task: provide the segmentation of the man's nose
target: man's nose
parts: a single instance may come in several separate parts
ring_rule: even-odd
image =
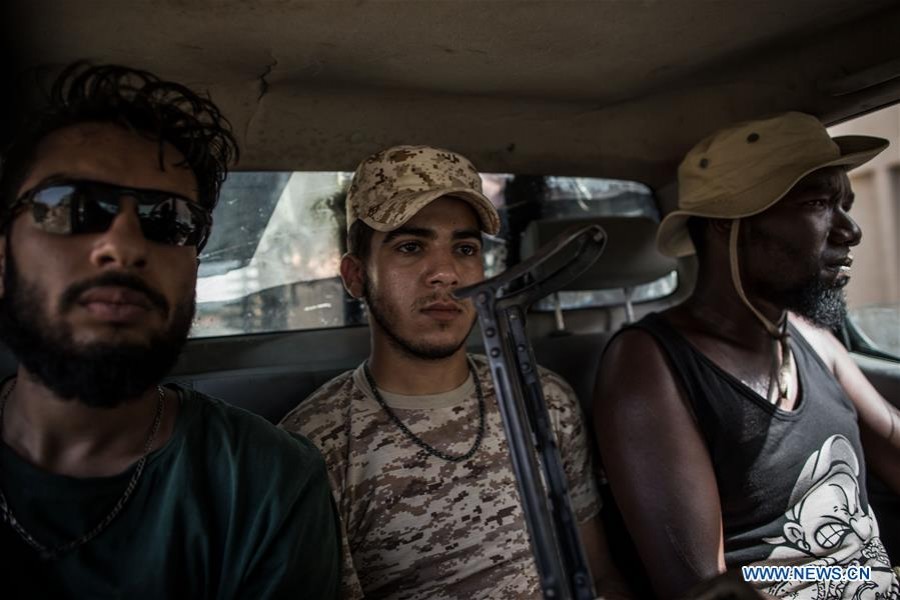
[[[854,246],[860,243],[862,235],[862,231],[858,225],[846,211],[842,210],[837,210],[834,214],[834,219],[832,225],[831,234],[832,240],[841,245]]]
[[[92,249],[91,260],[97,267],[136,268],[142,268],[146,266],[149,247],[149,241],[144,237],[136,210],[137,206],[135,200],[128,198],[121,198],[118,211],[107,230],[99,235]]]
[[[440,251],[433,254],[430,258],[426,276],[429,285],[436,286],[456,287],[459,283],[459,273],[455,258],[451,252],[446,252]]]

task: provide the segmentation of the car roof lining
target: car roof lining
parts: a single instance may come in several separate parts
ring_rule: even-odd
[[[639,180],[656,189],[672,180],[678,160],[694,142],[726,123],[789,109],[807,110],[832,123],[895,102],[900,96],[896,34],[900,29],[900,7],[890,0],[743,1],[693,2],[689,0],[662,2],[455,1],[414,3],[206,0],[154,0],[131,4],[126,11],[114,0],[88,0],[77,3],[35,0],[15,6],[12,42],[22,49],[27,65],[61,65],[78,58],[135,65],[210,92],[232,121],[243,147],[241,170],[352,170],[360,158],[394,143],[424,143],[448,147],[470,156],[481,171],[614,177]]]

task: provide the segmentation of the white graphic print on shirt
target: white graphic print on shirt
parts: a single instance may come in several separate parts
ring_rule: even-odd
[[[818,600],[851,598],[900,599],[900,586],[890,567],[890,562],[879,536],[878,524],[870,508],[862,505],[859,486],[859,461],[849,441],[842,435],[833,435],[806,461],[791,494],[790,509],[786,512],[783,535],[763,540],[774,546],[768,559],[759,564],[774,565],[851,566],[871,567],[872,580],[866,581],[821,581],[815,582],[787,581],[761,585],[767,593],[780,597]]]

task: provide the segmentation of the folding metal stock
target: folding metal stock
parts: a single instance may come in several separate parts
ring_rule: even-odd
[[[599,226],[594,225],[561,235],[527,260],[493,278],[457,291],[457,298],[473,298],[478,316],[520,495],[545,599],[557,600],[591,600],[595,597],[590,573],[578,532],[578,524],[569,501],[567,481],[553,433],[533,352],[526,333],[526,312],[534,302],[560,289],[587,270],[600,256],[606,244],[606,234]]]

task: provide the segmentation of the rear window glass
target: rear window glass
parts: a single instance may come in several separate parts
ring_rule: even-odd
[[[346,249],[344,202],[352,172],[237,172],[231,174],[223,187],[214,216],[213,234],[201,257],[197,290],[197,314],[191,336],[202,337],[349,326],[366,323],[365,312],[360,302],[345,294],[339,275],[340,258]],[[640,183],[590,178],[517,176],[502,174],[482,174],[484,191],[501,213],[502,229],[498,236],[486,236],[484,252],[486,276],[494,275],[520,260],[518,236],[532,220],[611,215],[659,218],[650,189]],[[563,308],[580,308],[621,302],[621,290],[598,290],[587,292],[561,292],[559,300]],[[660,280],[633,290],[633,302],[666,296],[678,286],[674,272]],[[536,307],[551,310],[555,304]]]

